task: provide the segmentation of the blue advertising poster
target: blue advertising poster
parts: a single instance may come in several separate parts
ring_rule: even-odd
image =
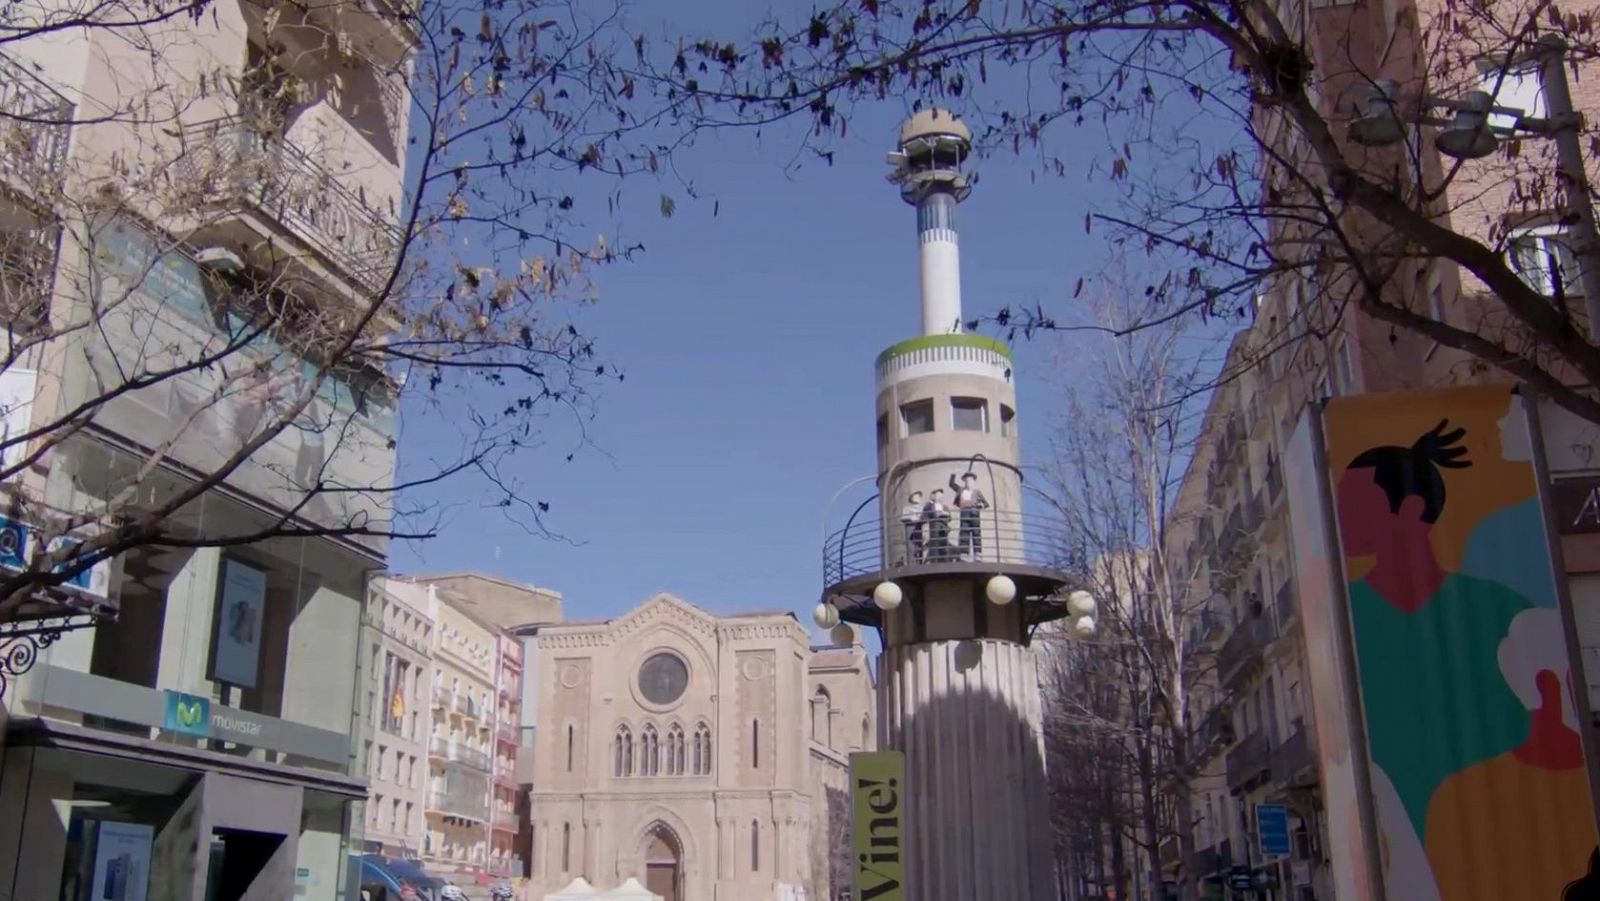
[[[234,686],[253,688],[257,682],[260,655],[267,575],[265,571],[225,557],[221,564],[211,679]]]
[[[1287,806],[1275,804],[1257,804],[1256,809],[1256,818],[1259,843],[1262,856],[1270,858],[1289,856],[1291,849]]]
[[[149,825],[111,821],[101,821],[99,827],[91,898],[106,901],[145,901],[150,877],[150,863],[154,829]]]

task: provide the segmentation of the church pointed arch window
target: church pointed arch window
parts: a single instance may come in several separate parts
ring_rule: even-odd
[[[666,773],[670,776],[680,776],[685,774],[685,735],[682,726],[674,722],[669,728],[666,743]]]
[[[705,722],[701,722],[696,725],[693,744],[694,748],[694,774],[699,775],[709,775],[712,768],[712,744],[710,727]]]
[[[647,777],[659,775],[660,758],[659,736],[653,724],[646,724],[642,730],[640,744],[640,774]]]
[[[616,733],[614,743],[614,775],[619,778],[633,775],[633,761],[634,751],[631,730],[625,725],[619,725]]]

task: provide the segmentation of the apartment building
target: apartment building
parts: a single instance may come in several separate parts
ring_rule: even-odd
[[[389,857],[420,859],[426,833],[425,811],[429,784],[428,746],[433,723],[432,704],[434,623],[427,609],[426,594],[408,583],[385,579],[374,582],[366,611],[367,626],[363,711],[366,718],[366,738],[359,759],[365,761],[369,792],[365,820],[365,851]]]
[[[1325,823],[1317,784],[1313,721],[1305,681],[1305,649],[1297,628],[1298,608],[1288,537],[1281,447],[1295,419],[1286,382],[1263,370],[1216,389],[1208,405],[1201,443],[1182,484],[1178,506],[1187,521],[1172,532],[1177,544],[1170,553],[1198,583],[1187,596],[1214,598],[1191,622],[1188,637],[1204,667],[1189,699],[1191,800],[1195,815],[1193,871],[1218,898],[1229,892],[1253,891],[1270,901],[1302,901],[1332,897],[1321,835]],[[1256,812],[1262,804],[1288,807],[1289,853],[1263,855]],[[1314,390],[1349,391],[1348,378],[1336,368],[1310,379]],[[1249,333],[1236,337],[1228,359],[1235,362],[1249,351]],[[1176,878],[1180,862],[1176,840],[1161,849]]]
[[[538,728],[537,637],[540,627],[562,621],[562,596],[559,592],[482,573],[464,572],[412,576],[414,583],[430,585],[442,603],[449,604],[499,632],[495,679],[497,712],[494,727],[493,789],[489,870],[498,878],[522,879],[530,874],[527,850],[532,840],[530,789],[533,781],[535,736]]]
[[[8,549],[22,547],[40,516],[94,518],[134,486],[145,500],[179,495],[245,445],[281,396],[271,385],[227,386],[222,365],[172,373],[173,360],[238,337],[237,301],[259,280],[293,279],[296,300],[319,308],[362,296],[392,257],[405,164],[406,110],[376,60],[402,65],[414,48],[369,4],[331,4],[307,12],[301,32],[345,34],[363,54],[290,53],[305,91],[287,95],[248,87],[279,60],[292,34],[273,35],[265,7],[226,0],[143,34],[159,52],[141,52],[125,30],[79,28],[7,43],[0,57],[0,104],[12,115],[0,162],[5,313],[14,337],[39,323],[91,319],[96,328],[64,330],[6,362],[7,428],[52,422],[85,401],[93,403],[92,423],[50,435],[51,451],[6,482]],[[373,573],[383,570],[388,546],[377,536],[310,534],[204,548],[206,535],[241,535],[282,520],[329,528],[358,516],[385,519],[374,495],[306,494],[313,483],[386,486],[394,472],[394,391],[383,373],[350,371],[323,381],[304,423],[274,436],[166,522],[169,547],[129,549],[65,586],[29,598],[26,635],[8,623],[3,771],[0,775],[0,896],[210,898],[222,884],[252,897],[353,898],[352,852],[359,849],[366,787],[362,706],[364,609]],[[315,368],[292,335],[267,331],[246,346],[260,373],[298,374]],[[245,121],[263,96],[272,95],[275,127],[266,133]],[[169,178],[176,192],[163,202],[137,193],[153,176]],[[163,111],[158,122],[126,114],[128,100]],[[309,424],[312,415],[342,422],[337,438]],[[167,367],[167,377],[107,379]]]
[[[1214,659],[1213,675],[1196,691],[1192,756],[1200,770],[1192,791],[1197,818],[1194,866],[1211,896],[1333,899],[1327,820],[1317,763],[1318,732],[1299,613],[1298,569],[1289,545],[1281,463],[1286,440],[1311,402],[1350,394],[1510,380],[1467,355],[1365,317],[1356,307],[1331,305],[1319,286],[1289,276],[1269,286],[1258,301],[1254,324],[1234,339],[1226,368],[1240,375],[1215,391],[1207,412],[1208,426],[1185,482],[1181,509],[1210,511],[1194,530],[1174,529],[1180,552],[1196,557],[1221,602],[1193,626]],[[1393,78],[1407,90],[1454,96],[1475,88],[1495,95],[1495,103],[1544,115],[1543,87],[1537,68],[1483,69],[1458,67],[1455,55],[1414,53],[1404,49],[1444,11],[1431,3],[1370,6],[1347,4],[1282,5],[1285,22],[1337,76],[1319,85],[1325,115],[1342,130],[1350,116],[1335,105],[1349,78]],[[1516,195],[1516,179],[1556,165],[1548,148],[1529,141],[1515,163],[1502,156],[1464,162],[1439,203],[1452,227],[1505,250],[1515,269],[1540,292],[1581,307],[1581,288],[1559,210],[1532,210]],[[1545,402],[1539,404],[1545,459],[1560,530],[1593,708],[1600,657],[1600,555],[1581,510],[1600,480],[1591,452],[1600,431]],[[1386,287],[1396,299],[1447,323],[1499,335],[1506,323],[1485,287],[1446,260],[1409,260]],[[1263,855],[1263,824],[1256,819],[1262,805],[1287,807],[1288,853]],[[1598,100],[1590,61],[1571,66],[1574,106],[1587,113]],[[1265,131],[1288,159],[1303,151],[1287,131]],[[1174,841],[1161,850],[1175,878],[1181,862]],[[1420,155],[1437,176],[1440,157]]]
[[[494,736],[492,770],[491,838],[488,867],[490,873],[499,878],[524,877],[524,856],[517,842],[520,826],[519,798],[522,792],[517,773],[517,755],[521,721],[521,696],[523,680],[523,649],[521,643],[502,629],[497,635],[493,732]]]
[[[500,633],[440,597],[436,588],[424,587],[435,624],[433,652],[435,671],[431,699],[433,718],[428,744],[429,786],[426,802],[427,838],[422,855],[430,870],[459,882],[469,882],[489,869],[491,823],[491,781],[494,757],[494,729],[496,713],[496,658]]]

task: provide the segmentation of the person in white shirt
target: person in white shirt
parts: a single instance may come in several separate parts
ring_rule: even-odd
[[[961,476],[958,486],[956,473],[951,474],[949,484],[955,495],[955,505],[959,511],[958,554],[977,560],[982,560],[981,512],[988,507],[987,499],[977,486],[978,478],[975,473],[967,472]]]
[[[923,519],[928,525],[926,556],[927,562],[945,562],[949,557],[952,549],[949,542],[949,511],[944,501],[944,489],[934,489],[930,494],[928,503],[923,507]]]
[[[903,526],[908,558],[907,562],[911,564],[922,563],[924,548],[923,507],[923,494],[919,491],[912,491],[907,497],[900,514],[900,520]]]

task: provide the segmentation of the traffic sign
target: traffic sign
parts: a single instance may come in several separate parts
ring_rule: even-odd
[[[1257,804],[1256,809],[1256,821],[1259,846],[1262,856],[1266,858],[1276,858],[1289,856],[1291,849],[1288,820],[1288,808],[1283,804]]]

